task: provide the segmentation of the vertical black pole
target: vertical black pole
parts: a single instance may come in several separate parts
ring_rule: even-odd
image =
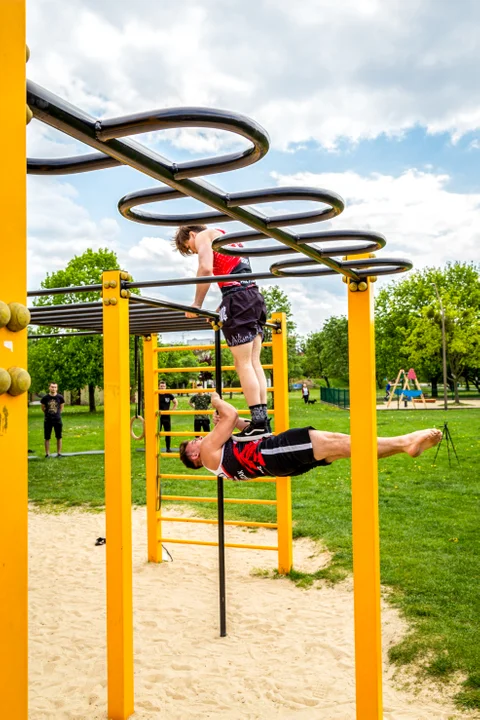
[[[220,610],[220,636],[224,638],[227,634],[226,625],[226,594],[225,571],[225,546],[224,523],[224,494],[223,477],[217,476],[217,507],[218,529],[219,572],[219,588]],[[215,330],[215,372],[216,392],[222,397],[222,375],[221,368],[222,364],[221,353],[221,342],[220,329]]]

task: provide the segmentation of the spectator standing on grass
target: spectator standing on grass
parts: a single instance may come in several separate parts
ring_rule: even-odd
[[[160,393],[159,396],[160,422],[159,427],[160,433],[162,429],[166,432],[171,432],[171,416],[167,413],[170,409],[170,404],[173,403],[173,410],[176,410],[178,406],[178,400],[172,393]],[[165,436],[166,452],[171,453],[171,436]],[[159,389],[165,391],[167,388],[165,381],[161,381],[159,385]]]
[[[206,410],[209,408],[211,401],[211,395],[207,393],[202,393],[198,392],[190,398],[189,404],[195,411],[202,410]],[[202,414],[196,414],[194,421],[194,432],[196,433],[201,431],[210,432],[210,420],[208,415]],[[202,388],[202,382],[197,382],[197,389]]]
[[[305,404],[307,404],[309,399],[309,389],[306,383],[304,382],[302,386],[302,393],[303,399]]]
[[[50,458],[50,440],[53,429],[57,442],[57,457],[62,457],[61,453],[62,447],[62,436],[63,424],[61,415],[63,410],[65,401],[63,396],[58,393],[58,387],[57,383],[51,382],[49,386],[49,393],[44,396],[41,400],[41,405],[44,416],[44,429],[45,451],[45,459]]]

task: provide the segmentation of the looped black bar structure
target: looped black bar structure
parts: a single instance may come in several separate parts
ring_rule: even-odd
[[[241,192],[224,195],[228,208],[240,207],[247,205],[290,200],[305,200],[318,202],[331,206],[327,209],[299,213],[292,215],[282,215],[267,219],[267,226],[276,228],[288,225],[302,224],[322,221],[330,219],[341,213],[344,208],[343,200],[334,193],[314,188],[271,188],[254,191]],[[206,224],[232,222],[235,218],[220,212],[201,213],[176,215],[164,215],[141,212],[131,210],[138,205],[176,199],[186,197],[183,193],[165,188],[151,188],[126,195],[118,202],[118,208],[121,214],[128,219],[145,224],[161,226],[169,226],[181,224]],[[262,233],[260,239],[265,239]]]
[[[295,234],[287,227],[331,220],[345,209],[343,200],[334,192],[314,188],[288,187],[269,188],[228,194],[203,180],[191,179],[203,175],[224,172],[244,167],[261,159],[269,149],[268,135],[256,122],[238,113],[202,108],[177,108],[156,110],[112,119],[97,120],[33,82],[27,82],[27,102],[36,118],[77,139],[98,152],[67,158],[28,160],[28,172],[34,174],[68,174],[112,167],[124,164],[136,169],[169,187],[156,187],[128,194],[119,201],[119,210],[125,218],[144,224],[163,226],[186,224],[206,224],[239,221],[254,231],[230,234],[215,241],[214,249],[225,254],[239,254],[259,257],[298,253],[307,257],[273,264],[269,273],[258,274],[257,278],[340,274],[355,281],[372,276],[394,274],[410,269],[413,265],[407,260],[388,260],[358,264],[351,256],[374,252],[385,246],[385,239],[377,233],[357,231],[332,231]],[[181,163],[172,162],[128,137],[135,134],[184,127],[198,127],[232,132],[247,139],[250,144],[247,149],[225,155]],[[170,215],[151,213],[134,209],[141,204],[192,197],[213,209],[208,212]],[[325,207],[307,211],[267,216],[251,205],[299,200],[320,203]],[[279,245],[238,250],[224,245],[240,240],[249,242],[273,238]],[[339,261],[334,258],[338,255],[350,256],[348,260]],[[139,283],[130,283],[125,287],[140,287]],[[193,282],[205,282],[204,277]],[[315,242],[324,242],[320,248]],[[152,281],[150,287],[157,285]]]

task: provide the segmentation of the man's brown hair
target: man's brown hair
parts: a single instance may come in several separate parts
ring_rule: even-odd
[[[189,236],[190,232],[195,232],[197,233],[207,229],[205,225],[188,225],[184,226],[180,226],[176,232],[174,236],[173,243],[175,247],[180,253],[181,255],[186,256],[193,254],[191,249],[188,246]]]
[[[187,468],[192,469],[198,469],[192,460],[188,457],[187,452],[187,446],[190,441],[183,441],[179,446],[179,453],[180,459]]]

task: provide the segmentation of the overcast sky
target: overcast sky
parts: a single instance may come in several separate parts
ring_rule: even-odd
[[[269,132],[272,147],[266,157],[249,168],[212,177],[211,181],[226,192],[289,184],[325,187],[341,195],[347,203],[343,214],[320,229],[371,229],[387,235],[385,254],[410,258],[418,268],[459,260],[480,261],[479,203],[480,109],[478,80],[480,3],[475,0],[457,0],[453,3],[424,0],[306,0],[185,0],[175,2],[108,0],[31,0],[28,4],[29,78],[100,119],[149,109],[193,105],[234,110],[252,117]],[[194,275],[195,261],[184,261],[168,244],[175,228],[151,228],[124,220],[117,212],[117,201],[126,193],[155,185],[151,179],[126,167],[73,176],[29,178],[29,289],[38,287],[47,272],[56,271],[87,248],[110,247],[137,280]],[[299,331],[303,334],[319,329],[326,317],[346,313],[346,288],[339,278],[278,282],[290,297]],[[220,153],[237,146],[227,134],[191,130],[136,137],[174,162]],[[30,157],[62,156],[88,151],[76,142],[34,120],[27,128]],[[180,302],[192,302],[192,286],[171,291],[169,297]],[[161,210],[200,209],[193,201],[175,201]],[[205,307],[216,308],[218,290],[210,291]],[[269,261],[255,261],[254,270],[267,268]],[[225,229],[240,229],[231,222]]]

